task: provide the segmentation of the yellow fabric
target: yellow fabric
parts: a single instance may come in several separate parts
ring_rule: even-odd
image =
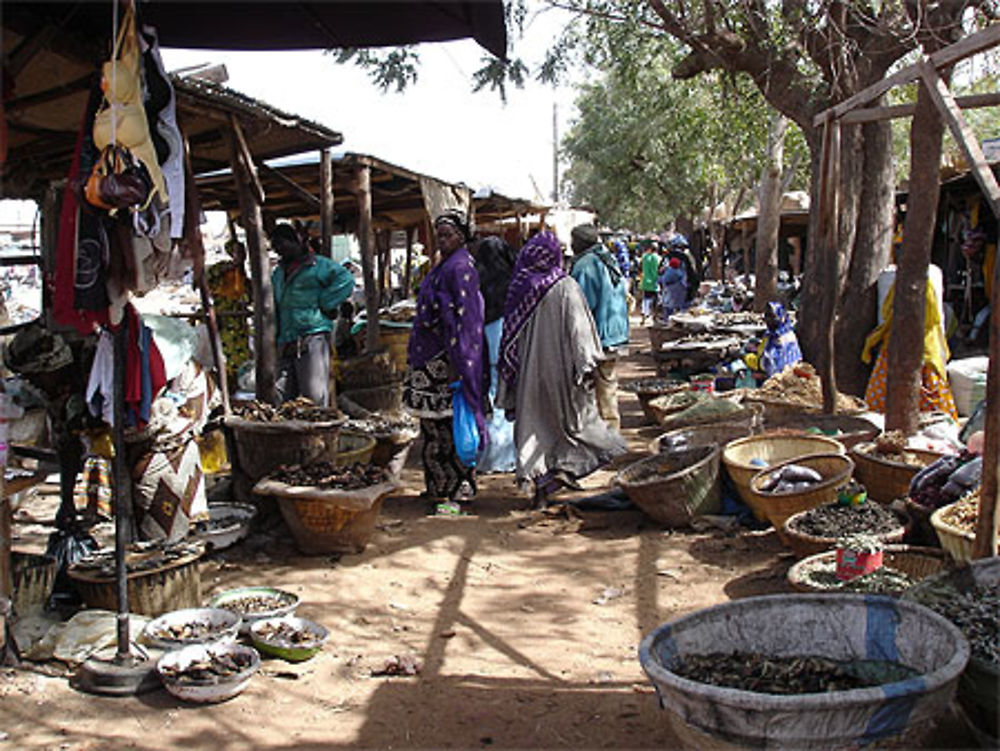
[[[93,142],[100,151],[114,141],[130,150],[146,167],[154,186],[151,196],[158,192],[163,203],[168,203],[168,195],[163,176],[150,135],[149,127],[142,101],[139,52],[135,29],[133,8],[129,6],[123,19],[121,32],[111,59],[103,65],[102,88],[105,94],[105,101],[95,117],[93,129]],[[115,120],[115,131],[112,135],[112,113]]]
[[[925,312],[923,350],[923,364],[928,366],[941,377],[947,379],[946,362],[951,355],[941,329],[941,314],[933,287],[928,280],[925,286]],[[861,356],[862,362],[871,363],[874,349],[881,344],[883,352],[887,352],[892,323],[892,314],[895,284],[892,284],[882,306],[883,322],[872,331],[866,339]]]
[[[921,370],[921,389],[919,410],[927,412],[943,412],[957,422],[958,416],[957,410],[948,380],[939,376],[925,363]],[[884,347],[880,353],[866,388],[864,399],[869,408],[873,411],[882,413],[886,412],[888,356]]]

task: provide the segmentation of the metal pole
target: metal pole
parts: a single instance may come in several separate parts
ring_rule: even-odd
[[[113,434],[114,451],[113,466],[113,505],[115,516],[115,562],[118,611],[117,616],[117,660],[128,658],[130,651],[128,593],[125,548],[131,533],[130,527],[131,511],[129,500],[129,476],[125,454],[124,434],[125,361],[129,321],[127,314],[113,335],[113,415],[114,419]]]

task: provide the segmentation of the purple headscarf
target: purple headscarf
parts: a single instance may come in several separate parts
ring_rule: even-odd
[[[504,321],[499,353],[498,371],[511,387],[515,386],[520,368],[520,361],[516,343],[518,334],[530,318],[541,299],[555,283],[567,275],[562,267],[562,249],[558,239],[552,232],[541,232],[527,242],[518,254],[504,305]]]

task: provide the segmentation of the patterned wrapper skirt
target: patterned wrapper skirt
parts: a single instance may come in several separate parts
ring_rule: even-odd
[[[938,411],[946,413],[954,420],[958,420],[957,410],[948,381],[935,372],[926,362],[921,369],[921,388],[920,411]],[[865,401],[873,411],[884,413],[886,408],[888,359],[887,348],[882,347],[871,375],[865,393]]]

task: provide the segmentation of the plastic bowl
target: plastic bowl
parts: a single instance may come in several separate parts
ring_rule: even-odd
[[[214,703],[227,700],[239,694],[245,689],[260,666],[260,656],[256,650],[250,647],[235,643],[192,645],[166,654],[157,662],[157,671],[166,690],[174,696],[185,701],[200,703]],[[207,659],[214,655],[227,655],[241,655],[249,658],[249,665],[245,669],[230,676],[213,676],[204,680],[180,679],[171,673],[171,669],[182,669],[196,662]]]
[[[239,627],[239,617],[229,611],[215,608],[190,608],[169,612],[148,622],[142,633],[143,641],[153,647],[169,651],[192,645],[234,641]],[[165,633],[165,629],[192,623],[202,623],[211,625],[211,633],[183,638],[170,637]]]
[[[245,635],[249,633],[250,628],[255,621],[289,615],[293,615],[300,602],[299,596],[291,592],[271,587],[257,586],[259,587],[245,587],[225,591],[214,596],[209,603],[210,608],[220,608],[236,614],[241,620],[239,627],[239,633]],[[245,612],[234,607],[239,600],[251,596],[269,596],[279,598],[284,604],[271,609],[252,612]]]
[[[229,547],[247,536],[249,532],[251,522],[256,515],[256,508],[249,504],[235,502],[209,503],[210,524],[208,529],[196,536],[213,550],[221,550]],[[231,519],[231,522],[224,525],[218,525],[219,520]]]
[[[307,660],[319,652],[328,639],[329,633],[325,627],[308,619],[291,616],[256,620],[250,627],[250,637],[255,647],[261,652],[293,662]],[[296,644],[272,636],[268,637],[263,633],[267,628],[280,624],[286,624],[297,630],[308,632],[311,638],[304,643]]]

